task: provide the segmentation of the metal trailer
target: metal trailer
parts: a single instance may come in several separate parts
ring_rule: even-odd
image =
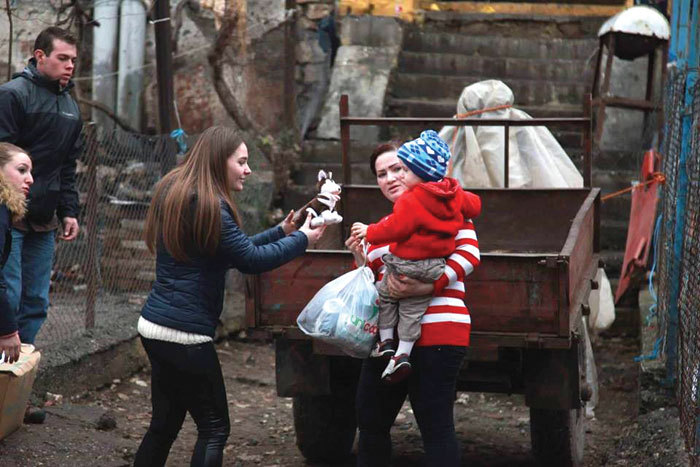
[[[348,118],[347,96],[341,97],[341,131],[344,173],[342,204],[343,223],[326,230],[330,249],[314,250],[276,270],[246,279],[246,311],[248,327],[274,335],[276,346],[276,382],[279,396],[292,397],[297,446],[309,461],[336,461],[350,453],[356,432],[354,397],[361,361],[347,357],[327,345],[308,339],[296,326],[296,316],[324,284],[353,268],[353,257],[342,245],[353,222],[374,223],[391,211],[391,205],[375,186],[352,185],[349,161],[350,125],[496,125],[505,127],[507,180],[507,145],[510,126],[577,125],[582,129],[584,153],[584,189],[471,189],[482,198],[482,214],[475,222],[481,250],[481,265],[466,280],[468,305],[472,318],[471,350],[458,379],[458,390],[523,394],[530,413],[532,451],[542,465],[581,466],[584,448],[584,403],[592,397],[595,382],[587,377],[585,351],[588,337],[583,318],[587,313],[590,289],[598,287],[594,279],[599,263],[600,189],[591,188],[591,126],[589,100],[584,118],[518,120],[379,118]]]

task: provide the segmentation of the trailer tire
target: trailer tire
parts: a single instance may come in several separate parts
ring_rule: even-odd
[[[530,408],[530,424],[532,451],[539,465],[546,466],[578,467],[583,465],[583,460],[585,441],[584,410],[580,408],[576,409],[542,409]]]
[[[346,398],[335,395],[305,396],[298,396],[293,398],[293,414],[297,445],[302,454],[309,462],[336,463],[345,461],[351,453],[356,433],[356,422],[354,397]]]

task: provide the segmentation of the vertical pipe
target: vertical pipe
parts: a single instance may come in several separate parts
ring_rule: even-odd
[[[673,18],[674,26],[673,31],[678,30],[677,39],[674,43],[677,65],[679,69],[687,71],[684,99],[681,121],[681,150],[678,167],[676,201],[675,224],[671,285],[666,342],[666,384],[675,386],[677,379],[679,311],[678,306],[682,269],[683,242],[685,235],[685,215],[688,185],[688,179],[686,169],[686,163],[690,147],[690,137],[692,130],[692,116],[689,111],[692,100],[692,89],[697,78],[697,18],[698,4],[693,2],[693,12],[690,11],[691,0],[681,0],[679,7],[679,15]]]
[[[350,148],[350,131],[348,123],[344,121],[344,118],[349,116],[349,110],[348,95],[344,94],[340,98],[339,106],[340,126],[341,149],[342,153],[343,179],[344,185],[350,185],[352,180],[352,175],[350,169],[350,156],[349,152]]]
[[[596,64],[595,68],[594,79],[592,88],[593,98],[599,97],[600,91],[599,92],[600,82],[600,74],[603,54],[604,48],[604,42],[601,37],[599,40],[599,47],[596,60]]]
[[[596,123],[596,128],[594,136],[596,142],[599,144],[602,138],[602,134],[605,117],[606,100],[609,94],[610,88],[610,84],[615,48],[615,38],[614,33],[610,32],[606,34],[607,55],[605,73],[603,80],[602,87],[599,93]]]
[[[590,119],[583,124],[583,142],[584,146],[583,163],[583,171],[584,187],[590,188],[592,185],[592,125],[591,117],[592,111],[592,98],[591,94],[586,94],[584,102],[584,118]]]
[[[295,36],[296,22],[290,19],[284,22],[284,45],[285,49],[284,68],[284,95],[285,123],[289,130],[296,128],[296,114],[295,77],[295,72],[296,60],[295,49],[296,43]],[[296,10],[296,0],[285,0],[285,11]]]
[[[141,98],[143,86],[143,68],[145,51],[146,29],[146,12],[142,0],[122,0],[120,16],[119,53],[119,72],[117,84],[117,115],[135,129],[141,129]]]
[[[87,240],[87,254],[86,269],[87,289],[85,319],[85,325],[86,329],[94,328],[95,323],[95,307],[98,285],[97,280],[98,276],[97,265],[97,231],[96,233],[98,210],[97,201],[98,197],[97,188],[97,135],[95,125],[92,121],[86,125],[85,132],[86,138],[85,155],[87,166],[87,194],[85,212]]]
[[[94,3],[94,17],[99,26],[94,28],[93,39],[93,51],[92,56],[94,81],[93,79],[92,99],[103,104],[113,111],[116,107],[116,78],[114,74],[117,57],[117,40],[118,32],[119,0],[107,0]],[[99,130],[110,132],[114,127],[114,122],[102,112],[93,108],[92,113],[92,120],[96,123]]]
[[[7,81],[10,81],[12,77],[12,47],[14,38],[13,33],[13,22],[11,9],[10,0],[6,0],[5,2],[9,25],[8,44],[8,52],[7,75]]]
[[[155,28],[157,73],[160,132],[168,135],[173,129],[172,122],[174,97],[173,82],[172,49],[171,24],[169,19],[170,9],[168,0],[155,0]],[[175,151],[166,151],[162,162],[161,173],[165,174],[176,165]]]
[[[510,131],[510,125],[505,123],[504,128],[504,139],[505,137],[504,146],[504,187],[507,188],[509,187],[509,153],[510,145],[509,141]]]

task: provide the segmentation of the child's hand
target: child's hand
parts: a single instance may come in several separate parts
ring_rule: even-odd
[[[365,239],[367,230],[368,226],[367,225],[362,223],[357,222],[352,225],[351,230],[351,234],[356,237],[360,239]]]

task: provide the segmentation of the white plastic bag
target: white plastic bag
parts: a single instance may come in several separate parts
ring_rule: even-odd
[[[598,289],[592,290],[589,299],[589,303],[591,311],[589,321],[591,329],[596,333],[606,330],[611,326],[615,319],[615,311],[614,298],[612,292],[611,286],[604,269],[599,268],[596,276],[596,280],[599,285]]]
[[[348,355],[358,358],[367,358],[377,338],[378,320],[377,292],[374,282],[374,275],[369,267],[360,267],[333,280],[321,288],[301,312],[297,319],[298,326],[306,334],[337,347]]]

